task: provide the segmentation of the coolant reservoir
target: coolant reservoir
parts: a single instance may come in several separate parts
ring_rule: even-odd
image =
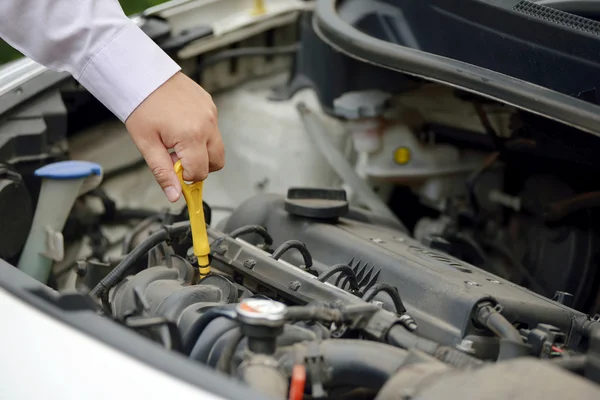
[[[19,269],[41,282],[46,283],[48,279],[54,261],[62,261],[64,254],[64,247],[62,231],[72,208],[78,196],[97,187],[102,182],[102,169],[100,165],[91,162],[70,160],[49,164],[35,171],[35,175],[41,179],[42,183],[37,206],[30,231],[18,264]]]
[[[437,144],[421,143],[409,127],[403,124],[388,124],[381,134],[381,150],[369,155],[365,168],[366,175],[375,178],[402,180],[420,180],[462,173],[472,170],[480,166],[483,161],[484,155],[480,153],[461,150],[454,146],[443,144]]]

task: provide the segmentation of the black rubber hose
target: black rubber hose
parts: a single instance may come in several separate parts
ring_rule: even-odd
[[[406,312],[406,308],[405,308],[398,290],[394,287],[386,283],[377,283],[370,288],[364,295],[362,298],[364,301],[368,302],[372,301],[375,296],[380,292],[385,292],[390,295],[394,304],[397,313],[402,314]]]
[[[330,372],[330,379],[325,383],[329,387],[365,387],[375,389],[379,389],[405,362],[407,355],[406,351],[380,343],[367,341],[337,339],[323,341],[318,345],[318,350]],[[297,344],[291,349],[287,348],[280,353],[282,357],[280,359],[286,371],[290,376],[295,362],[294,354],[305,354],[308,346],[312,346],[315,342],[306,342],[301,344]],[[311,374],[307,374],[308,381]]]
[[[286,315],[286,319],[289,321],[313,321],[336,322],[342,321],[343,315],[339,309],[315,306],[291,306],[287,308]]]
[[[232,362],[233,358],[236,350],[240,342],[244,336],[242,333],[241,328],[235,327],[232,336],[224,349],[221,355],[217,364],[217,369],[221,372],[229,375],[233,372],[231,370]]]
[[[476,321],[489,329],[497,336],[502,339],[506,339],[518,343],[523,343],[523,340],[518,330],[503,316],[493,307],[490,305],[486,305],[480,307],[476,314]]]
[[[588,360],[586,355],[575,355],[571,356],[565,356],[557,358],[551,359],[549,363],[574,372],[580,372],[584,370]]]
[[[306,306],[291,306],[287,308],[286,315],[286,320],[291,321],[311,321],[334,322],[341,322],[350,321],[357,316],[365,315],[372,315],[373,312],[379,310],[379,308],[371,304],[358,304],[340,308],[333,308],[322,306],[314,306],[310,305]]]
[[[592,320],[586,319],[582,321],[580,320],[576,321],[575,330],[586,337],[590,337],[593,335],[600,335],[600,320]]]
[[[193,344],[193,349],[192,353],[183,351],[185,354],[189,354],[190,359],[204,364],[208,364],[209,357],[213,355],[213,350],[216,348],[217,350],[221,347],[215,345],[221,340],[225,340],[227,338],[227,334],[239,325],[237,321],[224,318],[218,318],[208,325],[198,336],[195,344]],[[220,355],[220,353],[214,353],[216,357],[215,367]]]
[[[185,354],[189,354],[190,358],[197,359],[199,351],[201,353],[201,345],[198,344],[198,338],[207,326],[216,319],[223,317],[229,319],[233,319],[237,316],[234,307],[236,305],[228,305],[230,306],[216,307],[211,308],[203,313],[187,330],[182,338],[183,346],[183,350]]]
[[[306,269],[310,269],[313,264],[312,257],[305,244],[297,240],[288,240],[282,244],[272,253],[271,258],[278,260],[290,249],[297,249],[301,254],[303,258]]]
[[[322,282],[326,282],[330,277],[339,272],[348,277],[351,285],[354,289],[359,289],[359,285],[355,271],[351,267],[346,264],[336,264],[325,271],[320,275],[319,275],[317,279]]]
[[[253,234],[257,234],[262,237],[265,245],[269,247],[274,243],[272,238],[265,228],[259,225],[247,225],[234,230],[228,235],[235,239],[242,235]]]
[[[483,365],[483,361],[469,355],[451,347],[443,346],[436,342],[428,339],[417,336],[409,331],[401,325],[397,325],[392,327],[388,333],[387,338],[388,343],[394,346],[406,349],[417,349],[436,358],[445,363],[458,368],[475,368]]]
[[[124,274],[154,247],[164,241],[181,234],[185,233],[189,228],[189,222],[184,222],[172,225],[166,225],[156,232],[151,235],[132,250],[125,258],[94,287],[90,293],[93,296],[99,296],[101,293],[106,292],[120,281]]]
[[[411,349],[413,348],[418,349],[430,355],[434,355],[437,350],[440,346],[440,344],[428,339],[420,337],[410,332],[404,327],[400,325],[397,325],[392,327],[388,333],[387,338],[388,344],[405,349]]]
[[[483,126],[486,133],[491,139],[494,142],[495,150],[500,151],[503,149],[504,145],[503,139],[496,133],[494,128],[491,123],[487,114],[481,102],[475,102],[474,104],[475,110],[480,120],[480,122]]]
[[[194,356],[189,358],[212,367],[216,368],[219,360],[224,349],[230,341],[231,336],[234,332],[234,328],[238,327],[237,321],[222,319],[218,319],[206,327],[198,339],[200,351],[194,352]],[[307,328],[290,324],[285,324],[282,332],[276,339],[277,349],[287,348],[297,343],[310,341],[323,340],[324,338],[312,331],[313,327]],[[238,345],[238,350],[234,355],[234,366],[236,360],[243,358],[242,349]],[[241,347],[247,344],[247,338],[243,338],[240,342]]]
[[[568,199],[551,203],[545,207],[543,211],[545,220],[549,222],[555,223],[569,216],[582,210],[592,209],[600,207],[600,191],[590,192],[577,195]]]

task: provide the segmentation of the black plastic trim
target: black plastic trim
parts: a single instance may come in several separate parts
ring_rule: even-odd
[[[463,62],[380,40],[361,32],[343,20],[336,11],[339,0],[317,0],[313,20],[314,29],[321,39],[340,52],[359,60],[431,81],[442,83],[523,109],[530,112],[564,123],[600,137],[600,107],[585,102],[546,88],[515,78]]]

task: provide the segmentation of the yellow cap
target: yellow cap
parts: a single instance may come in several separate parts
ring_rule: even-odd
[[[210,245],[209,244],[203,207],[202,197],[203,195],[203,181],[187,183],[183,180],[183,168],[179,159],[174,166],[175,171],[180,181],[184,197],[187,204],[189,214],[192,237],[194,254],[198,259],[198,265],[206,268],[209,264]]]
[[[396,163],[402,165],[406,164],[410,161],[411,157],[411,153],[409,148],[405,147],[400,147],[395,150],[394,155],[394,159]]]

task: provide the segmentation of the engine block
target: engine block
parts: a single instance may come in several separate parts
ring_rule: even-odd
[[[230,232],[243,226],[252,225],[264,226],[274,239],[274,247],[290,240],[298,240],[305,244],[313,259],[313,269],[321,273],[336,264],[346,264],[354,269],[364,290],[377,282],[385,282],[397,288],[409,314],[419,322],[419,333],[431,339],[447,345],[457,346],[463,339],[471,340],[479,355],[487,354],[490,358],[497,350],[497,339],[490,336],[475,323],[473,314],[476,306],[487,301],[501,306],[503,315],[514,325],[521,329],[533,329],[540,323],[550,324],[566,332],[572,332],[574,321],[587,319],[584,314],[544,297],[439,251],[435,251],[416,241],[392,222],[387,223],[363,211],[351,210],[345,217],[325,219],[308,218],[286,211],[286,200],[283,196],[271,195],[259,195],[242,204],[220,228],[225,232]],[[288,252],[283,258],[291,264],[300,266],[304,263],[300,253]],[[375,298],[383,303],[383,308],[392,309],[391,299],[386,293],[381,293]],[[334,275],[327,281],[344,289],[347,282],[341,277]],[[261,239],[255,234],[243,238],[251,243],[260,243]],[[579,336],[573,332],[568,340],[577,341]]]

